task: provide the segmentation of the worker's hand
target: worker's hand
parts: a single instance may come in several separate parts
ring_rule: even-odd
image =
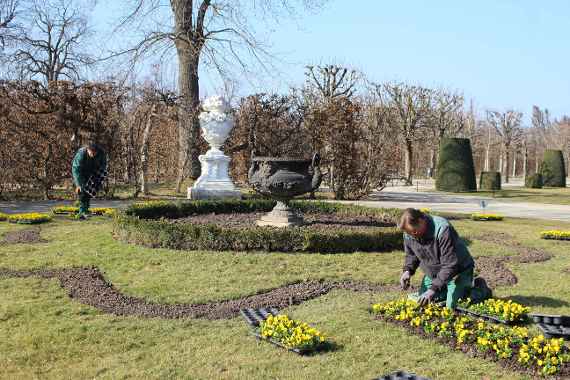
[[[410,271],[404,271],[401,276],[400,279],[400,284],[402,288],[402,289],[407,290],[410,285],[410,280],[411,276],[409,272]]]
[[[81,189],[79,186],[75,188],[75,192],[76,194],[80,194],[81,193]]]
[[[418,300],[418,304],[421,306],[424,306],[433,301],[433,299],[436,293],[434,290],[430,289],[429,289],[421,295]]]

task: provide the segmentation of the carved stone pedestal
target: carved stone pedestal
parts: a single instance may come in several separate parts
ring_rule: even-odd
[[[279,200],[273,210],[262,217],[256,222],[258,226],[269,226],[282,227],[301,226],[304,222],[303,217],[297,213],[292,209],[285,203]]]

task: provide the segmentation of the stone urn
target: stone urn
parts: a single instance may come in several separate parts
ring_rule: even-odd
[[[227,138],[234,125],[233,118],[230,113],[230,108],[226,101],[220,96],[213,96],[204,101],[202,107],[204,111],[200,113],[199,117],[202,134],[204,138],[211,147],[205,154],[198,157],[201,164],[201,175],[192,187],[188,189],[188,198],[193,199],[210,199],[233,198],[240,198],[241,194],[229,177],[228,170],[230,159],[228,156],[224,155],[220,148]]]
[[[320,156],[316,153],[311,160],[307,159],[264,157],[253,157],[248,174],[248,179],[254,190],[261,194],[277,201],[276,205],[273,210],[257,221],[257,225],[264,226],[274,226],[281,227],[298,226],[303,224],[303,216],[289,207],[289,203],[292,198],[318,189],[321,182],[322,176],[320,169]]]

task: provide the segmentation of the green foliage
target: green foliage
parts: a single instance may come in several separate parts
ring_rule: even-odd
[[[501,190],[501,176],[500,172],[481,172],[480,176],[479,189],[482,190]]]
[[[530,175],[525,178],[525,187],[530,188],[534,188],[539,189],[543,188],[543,177],[541,173],[537,173]]]
[[[244,227],[246,228],[222,227],[211,224],[174,223],[160,218],[178,218],[195,214],[216,212],[220,213],[270,211],[274,205],[273,201],[259,200],[239,201],[230,200],[226,201],[197,201],[176,203],[170,202],[149,202],[133,205],[115,218],[115,236],[125,241],[155,248],[166,248],[186,250],[253,251],[312,252],[330,253],[364,251],[383,251],[402,248],[402,234],[397,228],[383,228],[382,231],[356,232],[351,230],[335,231],[311,230],[304,228]],[[376,209],[322,202],[309,202],[295,201],[291,205],[305,212],[325,212],[376,216],[386,222],[393,223],[401,211],[397,210]]]
[[[437,166],[436,189],[442,191],[460,192],[465,191],[476,191],[476,182],[472,151],[469,139],[459,138],[443,138],[440,147],[439,161]]]
[[[564,160],[562,151],[558,150],[545,150],[543,161],[541,167],[541,172],[543,179],[544,186],[555,187],[566,187],[566,173]]]

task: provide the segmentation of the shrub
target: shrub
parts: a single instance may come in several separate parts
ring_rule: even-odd
[[[562,151],[558,150],[545,150],[543,161],[541,167],[541,173],[543,177],[543,182],[544,186],[555,187],[566,187],[566,173],[564,160]]]
[[[51,216],[47,214],[37,213],[22,213],[20,214],[14,214],[8,215],[8,220],[10,223],[29,224],[37,224],[51,221]]]
[[[472,214],[471,215],[471,219],[475,221],[499,221],[503,220],[503,216],[498,214],[478,213],[474,213]]]
[[[570,240],[570,231],[550,230],[548,231],[542,231],[541,234],[541,238],[543,239],[558,240]]]
[[[479,186],[479,190],[491,190],[489,191],[497,190],[501,190],[501,176],[500,172],[481,172],[480,177]]]
[[[469,139],[457,138],[444,138],[440,145],[440,151],[436,174],[436,189],[442,191],[460,192],[463,191],[476,191],[476,186],[475,173],[471,146]]]
[[[296,227],[286,228],[262,227],[222,227],[212,224],[173,223],[159,218],[178,218],[194,214],[269,211],[273,208],[275,202],[262,200],[239,201],[235,200],[223,201],[196,201],[179,203],[167,202],[148,202],[133,205],[118,214],[115,220],[115,236],[120,239],[145,246],[189,250],[217,250],[250,251],[255,250],[293,252],[297,251],[329,253],[363,251],[384,251],[402,248],[402,234],[397,228],[389,227],[373,231],[331,230],[314,230]],[[291,205],[305,212],[327,212],[363,215],[372,215],[392,223],[401,211],[397,210],[376,209],[322,202],[309,202],[295,201]]]
[[[543,177],[541,173],[536,173],[525,177],[525,187],[530,188],[543,188]]]

